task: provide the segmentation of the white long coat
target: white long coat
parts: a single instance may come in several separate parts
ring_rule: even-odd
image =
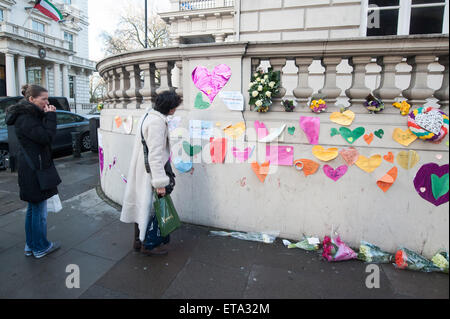
[[[153,192],[152,188],[162,188],[167,186],[171,182],[165,172],[164,167],[168,160],[170,155],[170,144],[167,117],[152,109],[148,111],[148,115],[142,127],[144,137],[146,141],[149,151],[148,157],[151,173],[152,174],[148,174],[145,168],[143,146],[141,140],[141,124],[144,119],[145,115],[140,120],[134,143],[133,153],[127,178],[127,184],[123,201],[120,221],[127,223],[137,223],[140,231],[140,240],[144,241],[146,233],[146,229],[150,218],[150,211],[153,200]]]

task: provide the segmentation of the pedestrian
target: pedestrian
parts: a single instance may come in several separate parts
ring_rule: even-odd
[[[18,158],[18,182],[20,189],[20,199],[28,203],[25,221],[25,230],[26,236],[25,255],[41,258],[57,250],[61,246],[56,242],[47,241],[47,200],[58,193],[57,185],[61,182],[53,162],[51,148],[52,141],[56,134],[56,108],[48,103],[48,91],[43,87],[36,85],[24,85],[21,92],[24,97],[19,103],[8,108],[6,118],[7,125],[14,125],[19,145],[20,152]]]
[[[135,223],[134,249],[148,255],[165,255],[169,252],[161,246],[168,244],[171,236],[161,237],[153,205],[154,191],[161,197],[171,193],[175,184],[175,176],[172,171],[170,161],[170,143],[167,116],[175,114],[176,109],[181,103],[181,98],[173,91],[166,91],[156,96],[154,108],[147,111],[140,121],[134,143],[134,147],[127,180],[127,184],[122,206],[121,221],[127,223]],[[144,151],[145,147],[144,143],[149,151]],[[149,166],[149,174],[146,166]]]

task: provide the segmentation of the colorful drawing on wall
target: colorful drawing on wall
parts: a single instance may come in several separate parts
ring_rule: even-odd
[[[114,120],[117,128],[121,128],[120,127],[122,124],[122,118],[119,116],[115,116]]]
[[[234,125],[230,126],[229,126],[222,130],[225,132],[225,134],[234,139],[236,139],[240,137],[245,133],[246,127],[244,122],[240,122]]]
[[[103,174],[104,166],[104,153],[103,148],[99,146],[98,148],[99,152],[99,161],[100,171],[101,175]]]
[[[187,155],[191,156],[191,157],[196,155],[202,151],[202,146],[200,145],[196,145],[192,146],[189,142],[185,141],[183,143],[183,148]]]
[[[392,186],[396,180],[398,175],[398,169],[397,167],[393,167],[389,172],[380,179],[377,182],[378,187],[386,193]]]
[[[190,130],[190,135],[191,139],[204,139],[208,140],[212,137],[214,136],[213,127],[213,123],[209,121],[195,120],[190,120],[189,128]]]
[[[449,201],[449,164],[441,166],[434,163],[426,164],[419,169],[414,180],[414,185],[417,192],[421,197],[436,206],[439,206]]]
[[[270,164],[270,162],[265,162],[260,165],[258,162],[253,162],[251,165],[252,169],[258,178],[263,184],[269,172]]]
[[[285,124],[280,127],[281,128],[276,129],[271,133],[265,137],[261,139],[259,139],[259,142],[264,143],[269,143],[274,141],[278,139],[285,129],[287,125]]]
[[[223,163],[225,159],[227,148],[227,139],[225,138],[210,138],[210,153],[212,161],[212,163],[217,163],[215,164]]]
[[[308,159],[299,159],[294,161],[294,165],[296,169],[301,171],[304,173],[305,177],[315,174],[318,170],[320,168],[320,164],[312,160]]]
[[[345,165],[339,166],[339,167],[335,169],[328,165],[324,165],[323,170],[326,176],[336,182],[337,181],[347,173],[348,169],[349,168]]]
[[[300,117],[300,126],[305,133],[307,137],[310,144],[313,145],[317,145],[318,143],[320,131],[320,118],[316,117]]]
[[[349,167],[354,165],[358,159],[359,158],[359,154],[358,150],[353,147],[351,147],[349,148],[343,149],[339,151],[339,153],[343,159],[347,164]]]
[[[194,85],[208,97],[211,103],[212,103],[217,95],[225,86],[228,82],[231,77],[232,73],[230,67],[224,64],[220,64],[215,67],[212,73],[204,66],[198,66],[193,70],[192,74],[192,78]]]
[[[371,173],[377,169],[382,163],[382,156],[380,155],[374,155],[369,158],[366,157],[362,155],[361,154],[355,164],[361,169],[367,173]]]
[[[196,98],[194,103],[194,107],[197,109],[203,110],[209,108],[211,104],[203,100],[203,95],[200,91],[196,96]]]
[[[269,136],[269,132],[268,130],[263,122],[255,121],[254,124],[255,129],[257,133],[258,139],[259,140],[266,137],[268,134]]]
[[[252,155],[255,148],[254,146],[253,148],[247,147],[244,151],[240,151],[238,148],[234,147],[232,149],[233,156],[240,162],[243,163],[247,161]]]
[[[411,151],[402,151],[398,153],[396,158],[398,165],[399,165],[406,170],[412,169],[419,161],[420,160],[419,156],[417,152],[413,150],[409,150]]]
[[[353,122],[355,118],[355,113],[349,110],[348,110],[341,113],[342,112],[335,112],[330,115],[330,120],[335,123],[341,125],[346,126],[350,126]]]
[[[404,146],[408,146],[418,139],[418,137],[411,132],[410,129],[403,130],[399,128],[396,128],[393,133],[393,139],[398,143]]]
[[[190,161],[184,161],[180,158],[175,158],[173,161],[175,168],[182,173],[187,173],[191,171],[193,167],[193,163]]]
[[[364,135],[364,139],[367,144],[370,145],[372,142],[374,138],[374,134],[372,133],[368,135],[366,135],[368,134]]]
[[[374,132],[375,136],[379,138],[380,139],[382,139],[385,133],[383,129],[380,129]]]
[[[394,163],[394,154],[391,152],[388,153],[388,154],[383,157],[387,162]]]
[[[131,115],[123,119],[123,124],[124,132],[127,134],[131,134],[133,126],[133,118]]]
[[[241,92],[237,91],[224,91],[219,94],[219,96],[230,111],[243,111],[244,109],[244,98]]]
[[[408,126],[412,133],[422,140],[427,140],[436,143],[440,143],[445,137],[448,133],[449,127],[449,117],[445,113],[438,109],[431,107],[422,107],[417,109],[416,109],[409,114],[408,121]]]
[[[292,166],[293,164],[294,152],[294,148],[291,146],[276,146],[266,145],[266,161],[268,161],[272,164],[270,165],[288,166]]]
[[[348,143],[352,144],[361,137],[365,134],[365,128],[361,127],[359,127],[353,130],[353,131],[348,128],[345,127],[341,127],[339,130],[340,134]]]
[[[321,146],[317,145],[312,148],[312,152],[315,157],[322,161],[327,162],[333,160],[339,155],[339,151],[338,148],[332,148],[326,149]]]

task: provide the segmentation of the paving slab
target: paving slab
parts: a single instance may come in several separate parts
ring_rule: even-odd
[[[16,235],[5,232],[0,230],[0,253],[3,251],[8,249],[22,242],[22,238]]]
[[[130,296],[120,292],[115,291],[96,285],[92,285],[89,289],[80,296],[79,299],[132,299]]]

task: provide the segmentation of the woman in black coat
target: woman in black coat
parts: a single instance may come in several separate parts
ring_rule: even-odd
[[[20,199],[28,203],[28,206],[25,223],[26,238],[25,255],[40,258],[54,251],[59,248],[59,244],[47,241],[47,199],[59,193],[56,187],[41,191],[41,186],[37,177],[36,170],[49,168],[54,166],[51,151],[52,140],[56,134],[56,108],[48,103],[48,90],[36,85],[25,85],[22,90],[24,97],[19,103],[8,108],[6,118],[7,125],[14,125],[21,151],[18,158],[18,182],[20,189]],[[48,178],[60,181],[56,171]]]

